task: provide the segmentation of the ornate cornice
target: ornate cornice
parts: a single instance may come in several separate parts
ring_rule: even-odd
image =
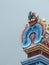
[[[37,55],[33,57],[29,58],[26,60],[22,62],[21,61],[22,65],[27,65],[32,64],[38,62],[42,62],[46,64],[47,65],[49,65],[49,59],[44,56],[40,54],[38,55]]]
[[[33,52],[37,50],[40,50],[46,53],[47,54],[49,54],[49,48],[45,46],[44,45],[39,43],[39,44],[32,46],[29,47],[24,49],[24,50],[27,54]]]

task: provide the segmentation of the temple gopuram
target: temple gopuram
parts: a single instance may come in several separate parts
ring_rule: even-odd
[[[22,47],[25,53],[26,53],[28,58],[27,59],[27,60],[22,61],[21,64],[24,65],[49,65],[49,24],[46,24],[46,19],[44,18],[45,19],[40,19],[40,17],[34,12],[30,11],[28,15],[28,25],[27,23],[22,33],[21,38]]]

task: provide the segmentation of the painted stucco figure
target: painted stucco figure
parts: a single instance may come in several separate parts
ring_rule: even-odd
[[[29,12],[28,19],[28,25],[27,23],[24,30],[23,30],[21,38],[22,46],[24,48],[28,47],[32,44],[34,44],[43,43],[44,41],[45,36],[46,32],[46,26],[47,25],[43,24],[47,21],[45,19],[41,20],[38,15],[35,15],[37,14],[33,12]],[[47,37],[47,36],[46,35],[46,37]],[[43,23],[43,22],[44,22],[44,23]]]

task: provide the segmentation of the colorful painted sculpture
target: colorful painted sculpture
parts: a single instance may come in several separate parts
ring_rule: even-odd
[[[28,19],[29,22],[28,22],[30,26],[31,26],[37,23],[39,17],[37,16],[36,15],[33,11],[33,13],[31,12],[29,12]]]
[[[22,62],[22,65],[49,65],[49,24],[46,24],[46,19],[45,18],[43,19],[39,19],[41,18],[37,15],[35,15],[37,14],[33,12],[29,12],[28,19],[28,25],[27,23],[24,30],[23,30],[21,38],[22,46],[23,49],[27,55],[28,59],[27,60]]]
[[[36,44],[40,43],[43,44],[43,42],[45,46],[49,47],[49,43],[48,39],[49,39],[48,34],[49,36],[49,26],[47,29],[46,26],[46,20],[44,18],[43,20],[39,19],[39,18],[38,14],[36,17],[36,14],[33,12],[29,12],[28,19],[28,23],[30,23],[26,25],[24,30],[23,31],[22,36],[21,40],[22,38],[22,47],[24,48],[28,47],[32,44]],[[48,37],[47,39],[46,37],[47,37]]]
[[[29,46],[29,44],[30,46],[32,42],[31,41],[29,37],[33,32],[34,34],[35,32],[36,36],[34,40],[35,45],[36,43],[40,42],[40,41],[42,37],[42,26],[41,25],[37,23],[38,24],[36,24],[33,26],[29,26],[25,31],[23,36],[23,40],[22,47],[24,48]]]

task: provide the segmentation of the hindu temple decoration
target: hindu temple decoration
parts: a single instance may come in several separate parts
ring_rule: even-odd
[[[49,24],[46,24],[46,19],[44,18],[45,19],[40,19],[40,17],[34,12],[30,11],[28,17],[28,24],[26,24],[25,28],[22,33],[21,39],[22,41],[21,40],[23,50],[26,52],[28,58],[29,59],[24,61],[23,60],[22,65],[49,65]]]
[[[45,46],[49,47],[49,23],[47,26],[46,23],[46,19],[40,19],[38,15],[35,14],[37,13],[30,11],[28,17],[28,24],[26,24],[25,28],[22,33],[22,46],[23,48],[27,48],[28,47],[32,45],[30,44],[34,44],[35,45],[40,43],[45,45]]]

